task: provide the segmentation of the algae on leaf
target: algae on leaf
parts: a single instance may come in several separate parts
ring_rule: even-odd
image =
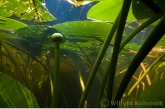
[[[1,79],[0,86],[0,99],[1,103],[0,107],[3,108],[37,108],[39,107],[37,103],[36,99],[32,93],[22,84],[16,80],[1,72],[0,73],[0,81]]]

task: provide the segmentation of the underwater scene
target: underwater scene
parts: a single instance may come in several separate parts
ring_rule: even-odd
[[[0,0],[0,86],[0,108],[159,108],[165,108],[165,20],[165,0],[80,0]]]

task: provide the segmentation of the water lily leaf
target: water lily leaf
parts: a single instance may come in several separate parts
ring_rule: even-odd
[[[149,86],[142,92],[141,93],[138,98],[138,99],[135,104],[137,106],[135,107],[141,108],[139,107],[148,108],[157,108],[159,107],[164,108],[165,106],[165,98],[164,100],[165,96],[165,88],[164,86],[165,82],[165,78],[161,80],[159,80],[156,82]]]
[[[137,53],[140,48],[142,46],[135,43],[129,43],[124,46],[125,49],[130,50],[137,51]],[[122,50],[121,53],[123,55],[127,55],[125,54],[129,55],[130,53],[127,51]],[[111,49],[112,49],[112,48],[111,47]],[[131,55],[132,55],[133,54],[131,54]]]
[[[61,49],[74,51],[78,51],[79,49],[76,45],[76,43],[72,42],[70,42],[66,41],[66,42],[60,45]]]
[[[5,18],[0,16],[0,29],[6,29],[17,30],[21,28],[27,27],[27,25],[23,23],[9,18]]]
[[[44,22],[56,20],[56,19],[53,15],[49,13],[47,9],[40,4],[38,2],[36,5],[37,13],[35,21],[38,22]]]
[[[59,24],[54,25],[51,27],[56,29],[64,35],[67,39],[68,40],[78,42],[84,42],[84,43],[90,40],[95,42],[96,38],[101,38],[99,39],[105,40],[105,39],[107,36],[111,28],[112,24],[98,22],[86,21],[74,21],[72,22],[67,22]]]
[[[74,21],[72,22],[67,22],[59,24],[54,25],[51,27],[56,29],[65,36],[67,41],[66,42],[61,44],[61,48],[64,49],[74,50],[78,50],[80,49],[79,47],[88,47],[92,45],[102,43],[102,42],[97,39],[100,39],[104,41],[108,35],[109,32],[111,28],[112,24],[98,22],[86,21]],[[79,46],[78,48],[77,43]]]
[[[153,26],[156,26],[159,22],[161,20],[157,20],[151,24],[149,25]],[[143,23],[147,21],[149,18],[140,20],[139,21]]]
[[[34,43],[39,42],[41,43],[45,36],[46,34],[47,36],[47,32],[48,26],[44,25],[31,25],[26,28],[24,28],[17,30],[16,34],[17,33],[19,37],[26,39],[29,39],[34,42]]]
[[[103,21],[114,22],[116,18],[122,7],[123,1],[124,0],[105,0],[107,1],[102,1],[92,7],[88,12],[87,17],[90,19],[99,20]],[[130,7],[129,13],[127,19],[127,21],[131,21],[136,20],[134,16],[132,14],[132,10]]]
[[[5,0],[0,2],[0,9],[9,12],[9,13],[5,13],[8,14],[8,17],[10,12],[10,17],[12,15],[16,15],[17,17],[21,17],[21,19],[28,20],[36,19],[34,20],[37,22],[43,22],[55,20],[55,17],[49,13],[47,9],[43,6],[42,5],[41,1],[39,0]],[[3,14],[4,17],[6,17],[7,15]]]
[[[141,45],[137,45],[136,43],[128,43],[130,44],[126,44],[124,48],[129,50],[133,50],[138,51],[140,49]]]
[[[165,34],[159,41],[156,45],[156,46],[160,46],[165,47]]]
[[[3,108],[37,108],[39,107],[35,98],[31,92],[22,84],[14,79],[5,74],[1,72],[0,73],[0,81],[1,79],[0,86],[0,100],[1,104],[0,107]]]
[[[8,11],[0,9],[0,16],[7,17],[9,17],[13,14],[9,12]]]
[[[94,1],[92,2],[99,1],[106,1],[104,0],[76,0],[79,1]]]
[[[132,7],[133,15],[134,15],[136,19],[140,20],[150,18],[156,14],[142,2],[140,1],[142,0],[133,0],[132,3]],[[165,4],[165,0],[153,0],[160,9],[164,10],[165,9],[164,4]]]
[[[47,9],[43,6],[42,6],[40,1],[36,0],[34,0],[35,2],[35,6],[34,3],[29,5],[31,6],[27,8],[29,9],[27,9],[25,14],[21,17],[21,19],[30,20],[32,20],[34,17],[35,15],[35,21],[38,22],[43,22],[55,20],[55,17],[49,13]]]

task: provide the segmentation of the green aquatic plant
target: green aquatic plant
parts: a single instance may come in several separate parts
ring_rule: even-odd
[[[14,15],[23,20],[26,20],[31,21],[33,18],[35,21],[36,22],[45,22],[55,20],[55,17],[50,14],[44,6],[42,6],[42,1],[38,0],[31,0],[33,1],[25,0],[21,1],[21,0],[20,1],[16,0],[7,0],[5,1],[1,1],[0,4],[0,14],[1,12],[0,16],[5,17],[12,17],[10,16]]]
[[[0,37],[0,41],[2,45],[8,53],[11,58],[13,62],[17,67],[19,71],[23,77],[25,81],[25,83],[29,89],[33,94],[33,90],[31,86],[31,83],[25,74],[23,70],[20,66],[18,62],[14,57],[8,46],[6,44],[2,37]],[[1,17],[1,21],[0,28],[3,29],[8,29],[17,30],[18,29],[27,27],[27,25],[18,21],[7,18]],[[17,25],[19,26],[14,26]]]
[[[0,73],[0,79],[1,81],[0,85],[1,89],[0,98],[1,104],[1,108],[13,108],[11,107],[24,108],[22,107],[31,108],[33,107],[37,108],[39,107],[35,97],[27,88],[27,87],[22,84],[16,80],[9,76],[1,72]]]
[[[159,71],[153,75],[158,76],[154,78],[155,85],[152,80],[153,84],[140,93],[140,96],[134,95],[136,96],[131,95],[137,84],[140,83],[145,84],[142,80],[146,74],[149,74],[149,70],[158,64],[159,61],[163,61],[164,54],[159,58],[155,56],[148,54],[154,46],[163,45],[164,47],[164,33],[163,29],[165,24],[165,15],[164,11],[165,9],[164,4],[165,4],[164,0],[156,0],[145,2],[145,0],[101,0],[88,11],[87,17],[92,20],[66,22],[53,25],[50,29],[47,25],[37,26],[28,26],[17,21],[14,22],[19,26],[10,25],[13,20],[5,17],[10,17],[11,15],[15,15],[20,18],[26,20],[31,20],[36,17],[35,22],[44,22],[54,20],[56,19],[48,13],[42,5],[40,0],[32,0],[32,3],[25,0],[27,3],[26,5],[19,1],[11,2],[13,1],[8,0],[8,2],[0,2],[2,6],[0,9],[1,14],[0,21],[0,28],[3,29],[0,34],[7,39],[19,40],[26,42],[29,46],[34,45],[30,48],[34,48],[33,50],[30,49],[24,49],[29,52],[23,52],[28,55],[28,61],[25,66],[25,70],[22,69],[12,53],[6,43],[3,39],[1,39],[2,45],[5,49],[9,55],[4,55],[11,59],[20,73],[21,73],[24,75],[25,83],[30,90],[33,90],[30,84],[31,80],[25,79],[31,74],[23,74],[27,73],[28,66],[31,61],[29,59],[36,60],[31,63],[32,66],[40,64],[45,68],[48,73],[50,73],[50,66],[48,63],[51,63],[48,57],[48,52],[45,54],[47,57],[37,58],[31,56],[34,49],[40,51],[44,50],[42,48],[50,50],[53,46],[50,40],[50,34],[47,34],[48,30],[53,28],[57,30],[64,35],[66,40],[60,46],[59,43],[62,39],[61,34],[57,33],[53,34],[52,37],[55,42],[55,58],[53,62],[55,62],[54,78],[53,87],[53,94],[51,103],[51,107],[58,107],[59,85],[59,76],[60,60],[59,49],[68,50],[73,51],[78,54],[81,53],[85,55],[86,59],[82,59],[90,66],[91,73],[90,73],[84,89],[78,107],[84,107],[85,102],[88,98],[95,76],[98,75],[98,70],[102,63],[104,65],[103,70],[99,76],[97,76],[99,79],[100,85],[98,97],[96,105],[99,107],[123,107],[118,104],[111,104],[111,101],[118,101],[122,100],[127,101],[129,97],[133,97],[138,100],[148,100],[148,93],[153,94],[154,88],[158,89],[165,82],[162,80],[158,81],[159,76],[161,79],[163,78],[163,73],[161,73],[161,77]],[[141,46],[133,43],[130,44],[129,42],[132,38],[136,38],[136,35],[141,32],[147,32],[143,30],[149,26],[154,26],[153,30]],[[138,67],[146,57],[157,59],[145,69],[148,69],[138,78],[136,78],[135,73],[142,74],[137,71]],[[124,54],[124,57],[127,57],[128,52],[136,55],[133,57],[132,55],[133,60],[128,64],[128,68],[124,67],[121,67],[120,71],[118,69],[118,63],[122,63],[120,56]],[[93,63],[93,56],[90,50],[88,52],[88,48],[95,45],[95,50],[99,49],[98,56]],[[14,38],[4,33],[8,29],[15,30],[19,37]],[[114,93],[115,81],[120,75],[124,76],[118,86],[117,93]],[[129,23],[135,20],[139,20],[137,21],[142,23],[137,27],[130,27]],[[153,102],[155,97],[163,102],[165,101],[158,97],[163,93],[164,89],[159,91],[158,96],[151,97]],[[130,86],[130,81],[132,77],[137,79],[134,85]],[[127,34],[125,31],[125,28],[131,28],[133,31]],[[101,99],[109,101],[109,105],[99,103],[103,100]],[[41,59],[43,59],[47,61],[46,65],[42,64]],[[39,68],[33,68],[28,71],[33,70],[38,71]],[[132,51],[133,47],[135,46],[137,51]],[[82,71],[78,70],[79,75],[82,75]],[[107,59],[106,64],[103,63],[105,58]],[[34,43],[27,40],[33,39]],[[1,51],[0,56],[5,54]],[[60,89],[63,96],[66,96],[62,92],[62,90]],[[68,106],[66,99],[65,100],[65,104]],[[17,30],[22,27],[24,29]],[[165,66],[161,63],[161,67]],[[91,1],[98,1],[96,0],[88,0]],[[24,11],[28,9],[32,9],[27,11]],[[125,89],[128,88],[128,91]],[[83,65],[83,61],[81,64]],[[117,75],[116,73],[119,71]]]
[[[53,41],[55,44],[55,59],[54,57],[55,61],[54,59],[55,65],[55,71],[53,81],[53,89],[52,102],[51,107],[53,108],[57,107],[58,99],[59,86],[60,72],[60,42],[61,42],[63,37],[62,34],[58,33],[54,33],[51,37]]]
[[[111,19],[111,18],[115,18],[118,16],[113,15],[113,17],[110,17],[109,16],[108,11],[109,13],[113,12],[117,13],[116,10],[114,12],[114,8],[111,8],[110,9],[109,5],[105,5],[106,4],[110,4],[111,1],[103,1],[99,3],[96,6],[90,10],[88,14],[88,17],[92,17],[95,19],[102,20],[102,18],[106,20],[105,21],[114,21],[114,19]],[[154,13],[151,11],[155,9],[151,6],[152,7],[148,12],[148,14],[142,16],[144,17],[139,19],[141,20],[145,18],[150,18],[149,20],[145,22],[140,26],[138,27],[121,42],[120,50],[127,44],[129,40],[133,37],[139,32],[150,24],[162,17],[164,14],[164,12],[157,13],[153,18]],[[97,70],[98,67],[101,62],[102,61],[97,61],[98,58],[99,59],[100,55],[98,55],[98,56],[94,65],[91,73],[89,77],[88,81],[86,85],[86,89],[83,94],[80,103],[79,107],[83,107],[83,103],[84,103],[86,98],[87,98],[88,93]],[[138,20],[138,14],[137,14],[139,10],[135,9],[139,6],[145,7],[140,11],[144,11],[149,9],[147,8],[149,7],[144,6],[141,1],[135,0],[132,3],[132,8],[133,10],[130,10],[129,15],[128,13],[128,18],[131,18],[126,20],[129,20],[135,17],[131,17],[134,15]],[[115,69],[108,69],[111,67],[111,68],[115,68],[116,64],[113,63],[118,61],[114,59],[116,59],[118,58],[116,57],[112,59],[112,64],[109,64],[110,67],[107,66],[106,71],[107,69],[106,78],[109,73],[109,71],[113,72],[111,76],[108,76],[112,79],[109,79],[111,86],[110,91],[106,91],[111,93],[109,96],[108,94],[109,99],[107,100],[111,101],[111,99],[113,87],[114,75]],[[122,95],[124,94],[125,88],[123,88],[124,85],[127,86],[129,82],[125,82],[125,80],[123,80],[122,84],[119,89],[117,94],[117,98],[120,94],[120,98],[114,100],[120,100]],[[116,45],[120,45],[120,41],[116,43],[114,49],[115,52],[116,49],[116,53],[114,52],[112,53],[115,55],[113,56],[117,56],[119,52],[117,48],[115,49]],[[120,5],[118,4],[114,6],[113,4],[112,7],[114,7],[118,10],[118,14],[120,12],[121,2],[123,1],[119,1],[120,3]],[[137,60],[141,60],[145,59],[140,56],[146,56],[147,54],[148,53],[144,54],[144,53],[139,56],[138,52],[137,54],[138,58]],[[149,40],[155,41],[152,46],[150,45],[151,48],[149,49],[148,47],[149,52],[154,45],[158,42],[158,40],[151,39]],[[129,71],[128,69],[128,74],[131,74],[124,77],[132,77],[131,73],[130,72],[134,73],[136,71]],[[159,5],[164,1],[158,1],[160,2],[156,2],[156,4],[163,8],[162,5]],[[59,30],[57,25],[54,26],[54,27],[63,33],[66,33],[62,30],[60,28]],[[133,63],[137,63],[135,62],[134,62],[130,65],[131,67],[129,68],[134,68],[134,70],[138,67],[132,67]],[[159,41],[163,34],[163,31],[161,35],[160,33]],[[104,78],[103,77],[103,81],[105,81],[108,79]],[[100,101],[99,99],[97,105],[100,105],[99,102]],[[104,8],[100,8],[98,7],[103,7],[103,3],[104,5]],[[115,37],[119,37],[117,33]],[[104,54],[102,50],[99,52]],[[108,12],[104,10],[107,8]],[[112,30],[113,26],[111,29],[111,32],[115,30]],[[136,64],[134,65],[139,65],[140,63]],[[137,2],[139,3],[137,7]],[[103,89],[104,86],[100,88]],[[105,17],[106,15],[109,17]],[[119,22],[119,26],[120,28],[120,24]],[[149,42],[145,42],[148,43],[149,45]],[[115,66],[112,67],[112,65],[113,65]],[[124,15],[120,16],[123,17],[123,16]],[[161,28],[160,28],[161,30],[163,29]],[[123,31],[123,29],[120,30]],[[104,40],[107,41],[107,40],[108,39]],[[97,65],[97,67],[94,66]],[[125,11],[127,10],[122,10]],[[132,11],[133,11],[133,15],[132,12]],[[83,31],[79,32],[80,33]],[[122,33],[121,31],[120,34]],[[93,35],[96,36],[98,35]],[[149,46],[144,46],[147,47]],[[129,80],[131,79],[126,79]],[[125,8],[124,6],[123,8]],[[106,19],[104,18],[108,18]],[[124,21],[123,23],[125,23]],[[107,49],[106,47],[105,49]],[[101,58],[100,60],[102,60]],[[93,73],[94,71],[95,73]],[[101,14],[98,14],[99,13]],[[126,16],[127,18],[127,15]],[[151,16],[148,16],[149,15]],[[114,62],[113,61],[114,60]]]
[[[152,18],[143,24],[134,31],[127,37],[126,38],[123,42],[122,40],[120,51],[121,49],[122,48],[123,48],[126,43],[134,36],[144,28],[150,24],[157,20],[163,16],[164,12],[161,13]],[[82,101],[81,103],[80,101],[80,107],[84,106],[83,105],[83,104],[82,102],[84,102],[88,93],[89,90],[88,87],[90,88],[90,84],[89,87],[87,82],[87,86],[85,91],[82,97]],[[114,76],[112,75],[113,76],[108,76],[112,78],[108,80],[112,80],[110,83],[113,83],[113,81]],[[90,13],[95,15],[97,16],[99,15],[94,12],[90,12],[89,10]],[[140,1],[138,1],[133,1],[133,5],[134,5],[136,5],[134,4]],[[136,16],[135,14],[136,18],[138,15],[136,13],[138,11],[133,11],[135,12]],[[106,17],[101,17],[103,16],[99,14],[100,18],[104,18]],[[89,81],[92,81],[92,78],[89,77]],[[95,68],[95,66],[93,67],[97,72],[97,69],[96,69],[98,66]],[[109,13],[114,11],[113,8],[112,9]],[[113,53],[115,57],[117,54],[117,53]],[[112,67],[111,70],[114,69],[116,67]],[[129,82],[126,82],[125,84],[127,85]],[[120,90],[121,91],[123,91],[122,87]],[[145,7],[145,9],[143,11],[147,9],[149,9]],[[147,14],[148,15],[147,13],[146,15],[143,16],[146,16],[148,18]],[[107,72],[111,71],[109,70],[111,69],[107,70]],[[112,87],[110,88],[112,91],[113,84]],[[135,10],[137,9],[135,9],[134,8],[135,6],[132,8]],[[118,96],[120,92],[116,95]],[[112,2],[110,1],[106,1],[108,2]],[[102,3],[106,3],[106,2],[102,2]],[[104,10],[106,9],[100,8]],[[109,17],[107,18],[111,18],[113,17]],[[162,37],[162,33],[160,36]],[[106,82],[106,79],[102,79],[105,80]],[[129,13],[128,17],[130,15]],[[155,45],[157,43],[156,41]],[[102,50],[100,53],[102,52],[103,54]],[[116,62],[115,59],[114,62]],[[91,84],[91,83],[92,82],[88,83]],[[110,98],[109,101],[111,101]],[[161,2],[156,2],[159,3]],[[102,6],[101,4],[100,7]],[[110,20],[113,21],[115,20]],[[152,48],[154,45],[151,47]],[[91,75],[93,74],[92,72]],[[124,82],[122,82],[123,83],[124,85]],[[110,5],[106,5],[108,6]],[[110,7],[106,7],[108,8]],[[100,9],[99,11],[101,11]],[[104,13],[103,11],[102,13]],[[153,12],[152,14],[154,14]],[[107,15],[106,13],[105,15]],[[89,17],[91,17],[90,15]],[[112,59],[114,59],[113,57]],[[98,63],[100,63],[99,61]],[[114,74],[113,72],[112,74]],[[107,77],[106,75],[105,77]],[[99,101],[101,100],[97,100]],[[99,102],[98,103],[99,106]],[[132,16],[132,13],[131,14]],[[97,64],[97,61],[96,62]],[[131,76],[132,78],[132,75]]]

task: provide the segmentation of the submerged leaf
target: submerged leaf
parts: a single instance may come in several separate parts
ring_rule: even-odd
[[[161,80],[159,80],[148,87],[142,92],[141,93],[139,96],[138,101],[135,101],[135,103],[136,107],[141,108],[139,107],[148,108],[157,108],[159,107],[164,108],[165,106],[165,98],[164,100],[165,96],[165,88],[164,86],[165,82],[165,78]]]
[[[1,72],[0,73],[0,81],[1,79],[0,86],[0,99],[1,103],[0,107],[3,108],[37,108],[39,107],[35,98],[31,92],[22,84],[14,79]]]

